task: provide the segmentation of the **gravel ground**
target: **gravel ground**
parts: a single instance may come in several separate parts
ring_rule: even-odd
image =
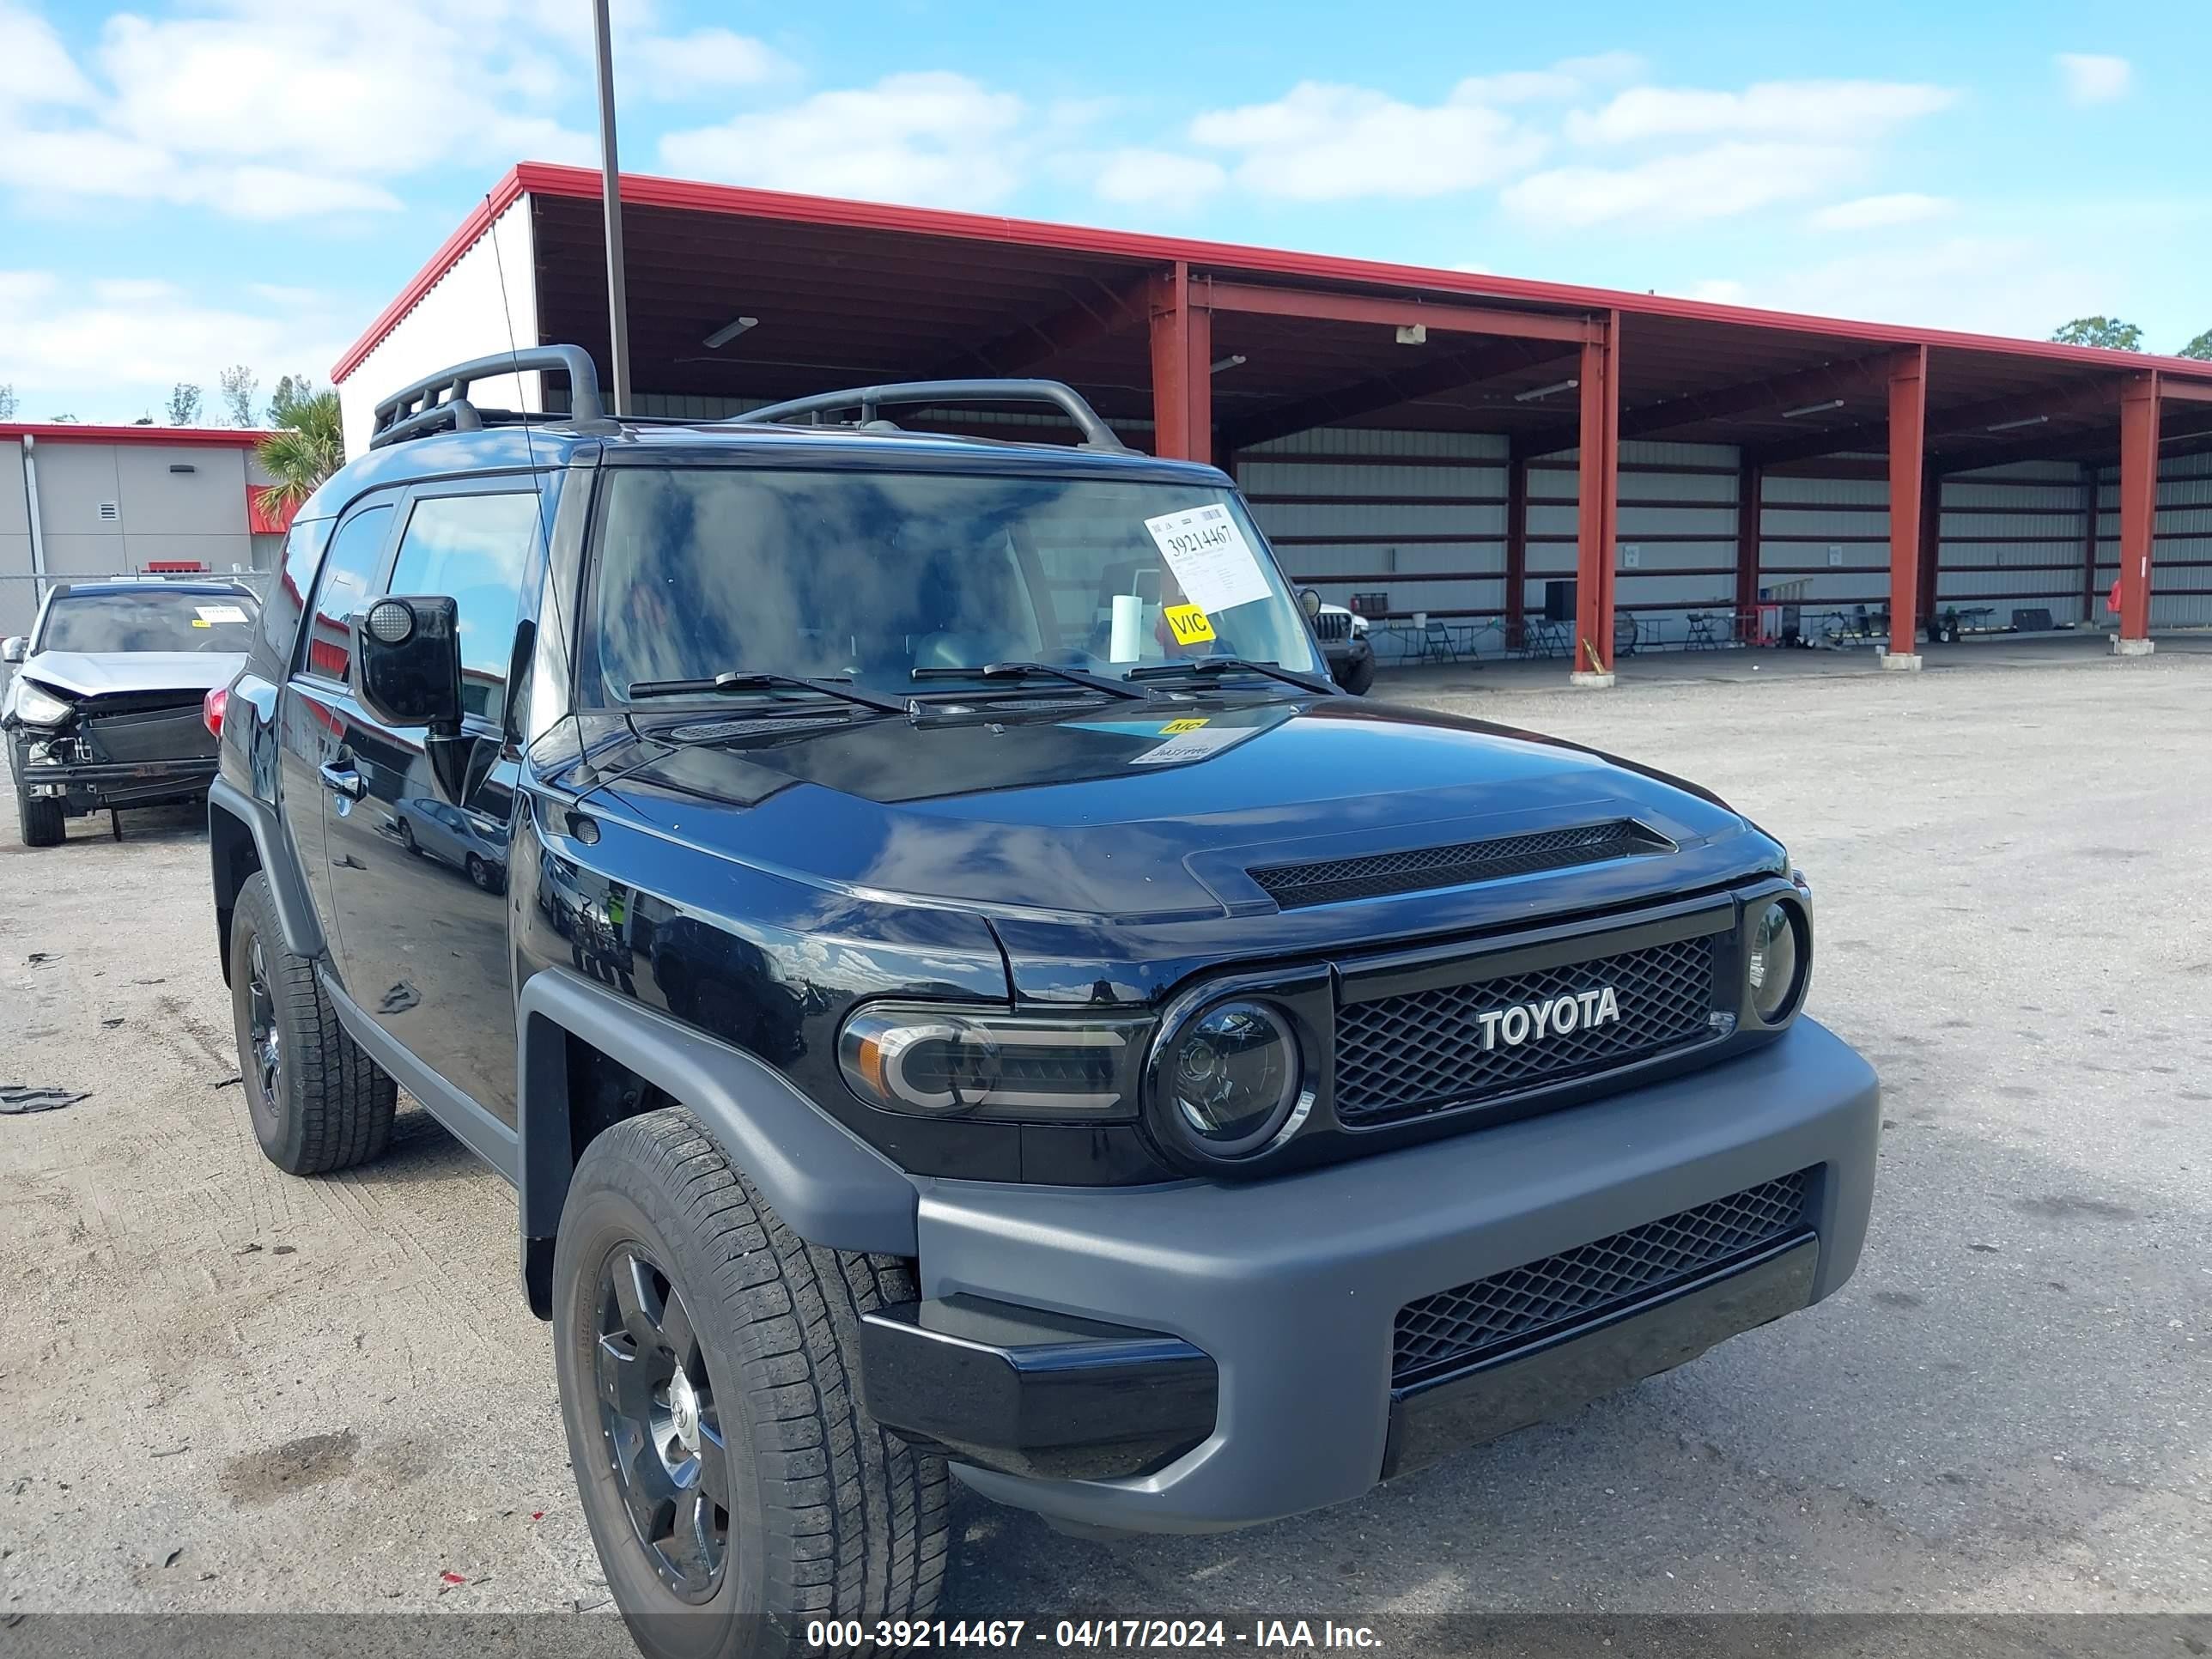
[[[1386,678],[1383,690],[1607,745],[1707,782],[1787,841],[1815,883],[1822,936],[1813,1011],[1873,1057],[1886,1083],[1885,1152],[1872,1235],[1857,1278],[1833,1299],[1553,1426],[1462,1455],[1340,1510],[1220,1538],[1079,1541],[966,1498],[953,1611],[968,1616],[1245,1610],[1420,1622],[1454,1613],[2207,1613],[2212,1595],[2212,945],[2203,928],[2212,832],[2212,653],[2182,647],[2143,662],[1957,653],[1926,675],[1747,673],[1741,659],[1662,669],[1596,696],[1511,675]],[[0,1122],[0,1626],[15,1613],[191,1611],[518,1613],[601,1606],[605,1594],[562,1455],[546,1336],[515,1292],[513,1197],[418,1110],[407,1108],[386,1159],[334,1179],[289,1180],[258,1156],[238,1088],[228,1002],[214,959],[203,826],[190,811],[128,813],[122,843],[80,822],[64,848],[31,853],[0,820],[0,1079],[88,1091],[70,1109]],[[1984,1624],[1972,1649],[2049,1652],[2075,1642]],[[623,1651],[620,1629],[599,1620],[567,1628],[562,1650]],[[2191,1618],[2145,1650],[2203,1652],[2210,1629]],[[483,1651],[512,1639],[497,1620],[466,1626]],[[1900,1626],[1852,1650],[1903,1651]]]

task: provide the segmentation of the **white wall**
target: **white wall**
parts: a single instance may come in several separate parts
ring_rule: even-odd
[[[347,453],[353,457],[367,449],[375,404],[416,380],[463,361],[539,344],[531,197],[516,200],[339,385]],[[496,408],[542,409],[542,376],[534,373],[480,381],[472,395],[476,400]]]

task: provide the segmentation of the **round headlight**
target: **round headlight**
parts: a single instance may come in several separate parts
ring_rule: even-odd
[[[1163,1080],[1181,1124],[1209,1155],[1232,1158],[1262,1146],[1279,1132],[1299,1097],[1302,1070],[1297,1042],[1283,1015],[1262,1003],[1236,1001],[1218,1005],[1188,1023],[1176,1037]]]
[[[1761,1020],[1772,1024],[1788,1012],[1796,999],[1802,983],[1804,954],[1797,915],[1793,907],[1778,901],[1768,903],[1755,921],[1751,932],[1747,970],[1752,1003]]]

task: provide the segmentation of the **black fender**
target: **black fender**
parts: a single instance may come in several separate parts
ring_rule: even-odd
[[[566,1056],[571,1035],[605,1054],[691,1110],[788,1226],[808,1243],[841,1250],[915,1256],[918,1189],[892,1162],[833,1120],[774,1067],[562,967],[537,971],[524,985],[518,1000],[518,1180],[525,1287],[536,1310],[549,1313],[550,1253],[574,1167]]]
[[[208,797],[210,856],[223,945],[227,945],[229,905],[243,879],[232,866],[236,838],[217,820],[226,817],[249,834],[259,868],[267,874],[286,950],[296,956],[312,959],[325,956],[325,943],[302,872],[273,807],[219,775],[210,783]]]

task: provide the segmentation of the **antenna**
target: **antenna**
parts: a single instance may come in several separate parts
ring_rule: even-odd
[[[520,383],[521,357],[512,318],[499,240],[497,216],[494,216],[486,232],[491,241],[506,328],[509,337],[510,359],[516,368],[518,403],[527,403]],[[520,426],[533,479],[532,495],[540,544],[547,551],[549,577],[553,570],[550,527],[544,520],[542,481],[538,477],[532,428],[526,421]],[[572,705],[569,716],[577,726],[578,757],[572,776],[578,798],[599,787],[599,775],[591,763],[579,714]],[[561,639],[562,656],[574,665],[563,615],[558,580],[550,580],[555,624]],[[572,378],[570,398],[573,410],[575,391]],[[486,198],[488,210],[492,204],[489,194]]]

